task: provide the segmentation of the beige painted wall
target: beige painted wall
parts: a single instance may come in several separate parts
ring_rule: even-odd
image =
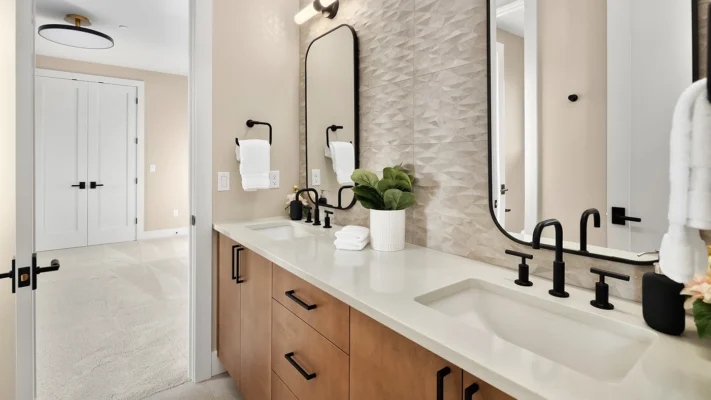
[[[607,44],[607,2],[583,0],[544,0],[539,2],[540,129],[540,175],[541,219],[556,218],[562,222],[566,240],[579,242],[579,222],[582,212],[593,207],[603,212],[607,209]],[[605,246],[607,242],[605,218],[600,229],[589,228],[589,244]],[[577,94],[581,98],[574,103],[568,100],[569,94]]]
[[[189,134],[188,111],[188,78],[184,76],[50,57],[37,56],[36,67],[41,68],[143,81],[145,85],[145,171],[144,230],[149,231],[188,227],[189,215]],[[156,172],[150,174],[149,169],[150,164],[156,165]],[[179,210],[179,216],[175,218],[173,210]]]
[[[285,215],[286,196],[298,182],[299,150],[299,99],[298,95],[299,29],[292,19],[298,11],[298,0],[243,1],[213,0],[213,182],[217,180],[217,172],[230,172],[230,191],[217,192],[217,185],[213,184],[213,221],[223,221]],[[271,169],[280,171],[280,188],[246,193],[242,190],[239,166],[235,158],[235,136],[241,139],[268,138],[267,127],[246,128],[245,123],[249,118],[273,124],[273,141],[271,153]],[[213,348],[216,342],[216,307],[213,306]],[[213,271],[215,271],[217,260],[213,236]],[[213,288],[216,288],[216,273],[213,273]],[[218,292],[213,289],[213,305]]]
[[[506,195],[506,208],[511,209],[506,215],[506,231],[520,233],[524,228],[525,203],[524,127],[524,39],[497,28],[497,42],[504,44],[505,114],[506,147],[505,152],[506,184],[509,190]]]
[[[0,0],[0,185],[5,189],[0,192],[0,258],[0,272],[7,272],[15,252],[15,0]],[[3,279],[0,284],[0,397],[14,400],[15,392],[15,296],[11,291],[11,280]]]

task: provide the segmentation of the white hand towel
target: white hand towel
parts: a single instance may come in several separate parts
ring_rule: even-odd
[[[348,142],[332,142],[330,144],[331,155],[334,171],[336,174],[338,183],[341,185],[354,185],[351,177],[355,169],[355,157],[354,146]]]
[[[240,168],[240,172],[242,179],[242,186],[245,191],[252,191],[260,189],[269,189],[270,157],[270,146],[268,141],[264,140],[241,140],[239,148]]]
[[[369,239],[370,233],[369,229],[364,227],[356,226],[346,226],[339,231],[335,233],[336,238],[340,240],[347,241],[354,241],[359,242],[364,240]]]
[[[334,241],[335,248],[340,250],[359,251],[366,247],[369,243],[369,239],[359,242],[345,241],[338,239]]]
[[[704,194],[702,188],[710,186],[711,182],[703,182],[704,177],[692,180],[692,175],[705,175],[701,169],[692,174],[692,143],[695,129],[707,129],[709,122],[703,123],[695,118],[707,118],[705,112],[695,115],[697,101],[701,96],[708,103],[706,93],[706,79],[693,84],[682,94],[675,108],[670,139],[670,187],[669,218],[670,225],[667,233],[663,237],[660,249],[660,266],[663,273],[676,282],[684,283],[706,269],[708,261],[706,247],[700,236],[698,229],[687,227],[691,226],[689,216],[692,209],[695,215],[704,216],[704,207],[690,202],[704,201]],[[711,149],[706,149],[707,155],[711,153]],[[697,133],[708,135],[708,131]]]

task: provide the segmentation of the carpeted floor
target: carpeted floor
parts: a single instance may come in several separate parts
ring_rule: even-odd
[[[116,400],[138,400],[188,381],[189,256],[187,236],[45,252],[38,255],[39,265],[46,266],[53,257],[61,261],[61,271],[41,275],[36,294],[37,344],[37,391],[39,400],[109,399]]]

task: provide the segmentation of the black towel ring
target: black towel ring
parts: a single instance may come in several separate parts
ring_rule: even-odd
[[[256,125],[264,125],[269,127],[269,143],[271,146],[272,142],[272,126],[271,124],[266,122],[256,121],[249,119],[246,123],[247,127],[251,128],[255,126]],[[238,137],[237,139],[236,137],[235,142],[237,146],[240,146]]]
[[[332,125],[326,128],[326,141],[327,147],[331,148],[330,147],[330,144],[329,131],[335,132],[340,129],[344,129],[344,126]]]

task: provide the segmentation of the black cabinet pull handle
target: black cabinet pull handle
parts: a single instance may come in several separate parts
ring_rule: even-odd
[[[238,284],[244,283],[244,280],[240,279],[240,258],[241,260],[240,254],[245,248],[239,245],[233,245],[232,248],[232,278]]]
[[[105,185],[101,184],[97,184],[96,182],[90,182],[90,189],[96,189],[98,187],[102,187]]]
[[[285,357],[288,361],[307,381],[315,378],[316,374],[314,373],[308,374],[293,358],[295,354],[294,352],[290,352],[290,353],[285,354]]]
[[[71,185],[71,187],[76,187],[80,189],[81,190],[86,189],[86,183],[84,182],[80,182],[79,184],[75,185]]]
[[[295,291],[291,290],[284,293],[289,298],[308,311],[310,311],[317,308],[317,305],[313,304],[314,305],[309,305],[304,302],[298,298],[294,295]]]
[[[437,400],[444,400],[444,377],[450,374],[452,372],[451,371],[450,367],[444,367],[444,368],[438,371],[437,374]]]
[[[473,400],[473,396],[478,392],[480,388],[478,384],[474,383],[465,389],[464,396],[464,400]]]

